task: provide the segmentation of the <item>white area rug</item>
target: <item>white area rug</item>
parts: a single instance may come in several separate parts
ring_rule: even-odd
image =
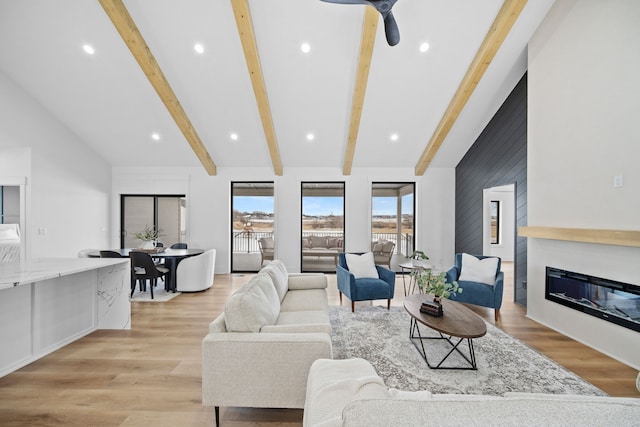
[[[506,392],[535,392],[560,394],[607,395],[601,390],[492,325],[487,323],[487,335],[474,340],[478,370],[434,370],[429,368],[409,339],[410,318],[403,307],[391,307],[390,311],[383,307],[357,307],[355,313],[351,313],[350,308],[330,306],[330,315],[333,332],[332,336],[334,359],[360,357],[370,361],[387,386],[403,390],[428,390],[434,393],[450,393],[500,395]],[[430,362],[439,360],[451,347],[442,340],[431,340],[424,343]],[[436,332],[422,325],[421,335],[436,336]],[[462,359],[450,359],[453,363],[460,364]]]
[[[178,292],[174,293],[165,291],[164,288],[156,287],[154,290],[154,298],[153,300],[147,287],[147,292],[141,292],[137,290],[130,299],[130,301],[137,302],[166,302],[180,295],[182,293]]]

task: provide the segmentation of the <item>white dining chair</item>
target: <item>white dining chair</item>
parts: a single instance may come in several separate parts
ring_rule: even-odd
[[[214,277],[214,272],[216,253],[216,249],[210,249],[199,255],[182,259],[178,265],[176,273],[176,277],[177,291],[182,292],[193,292],[205,290],[209,288],[213,285]]]

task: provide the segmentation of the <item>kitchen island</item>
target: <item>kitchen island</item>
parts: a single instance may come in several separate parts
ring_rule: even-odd
[[[131,313],[128,295],[130,288],[130,268],[128,259],[99,259],[80,258],[76,259],[37,259],[0,264],[0,378],[98,329],[131,329]]]

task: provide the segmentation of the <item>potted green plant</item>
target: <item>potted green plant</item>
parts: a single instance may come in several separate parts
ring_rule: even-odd
[[[426,262],[429,258],[423,251],[417,250],[416,249],[411,256],[411,261],[413,266],[416,267],[425,267],[426,263]]]
[[[458,293],[462,293],[463,289],[459,287],[457,281],[450,282],[446,282],[446,272],[442,272],[438,274],[433,273],[429,270],[416,270],[411,273],[417,285],[425,293],[434,295],[434,302],[440,303],[441,299],[444,298],[454,297]]]
[[[160,229],[156,230],[155,228],[145,225],[144,229],[140,232],[135,233],[133,237],[143,242],[142,249],[151,249],[155,247],[155,244],[160,234]]]

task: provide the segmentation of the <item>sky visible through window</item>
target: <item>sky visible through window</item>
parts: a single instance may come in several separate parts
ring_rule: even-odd
[[[332,215],[341,216],[344,214],[343,209],[343,197],[303,197],[303,207],[305,215],[314,216],[325,216]],[[233,201],[235,210],[242,212],[264,212],[270,214],[274,214],[274,200],[273,196],[235,196]],[[372,208],[373,216],[382,215],[396,215],[396,197],[374,197],[372,200]],[[413,214],[413,193],[402,197],[402,214]]]
[[[397,201],[396,197],[372,197],[372,216],[384,216],[395,215],[397,211]],[[409,194],[402,197],[402,214],[413,214],[413,194]]]
[[[245,212],[249,213],[256,212],[264,212],[272,215],[274,211],[274,200],[273,196],[234,196],[233,200],[234,210],[241,212]]]
[[[319,197],[316,196],[312,197],[303,197],[303,214],[309,216],[327,216],[331,215],[338,216],[343,216],[343,197]]]

